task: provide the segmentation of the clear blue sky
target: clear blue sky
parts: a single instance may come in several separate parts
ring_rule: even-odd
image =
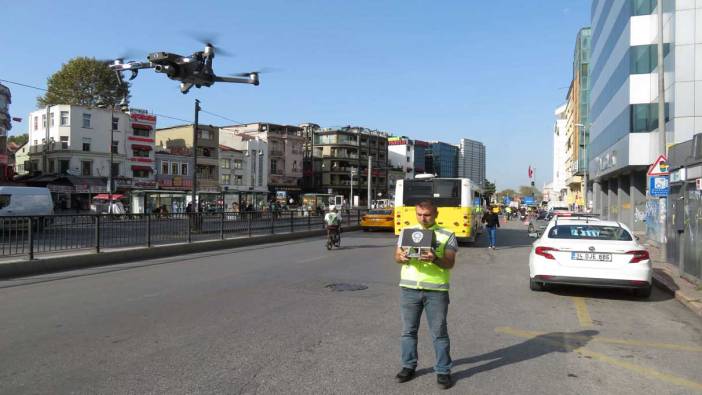
[[[137,2],[0,0],[3,17],[0,26],[0,78],[45,87],[47,77],[73,56],[115,57],[131,47],[147,53],[160,50],[188,54],[202,47],[184,32],[192,31],[218,33],[217,44],[237,56],[215,58],[215,71],[221,74],[271,67],[281,70],[261,76],[261,85],[218,84],[181,95],[177,83],[151,71],[142,71],[132,86],[132,106],[179,118],[192,119],[193,99],[200,98],[203,108],[241,122],[265,121],[292,124],[314,122],[323,126],[358,125],[419,139],[457,143],[461,136],[481,141],[487,146],[487,176],[500,189],[528,184],[527,167],[536,166],[538,185],[551,179],[553,110],[564,101],[571,78],[573,50],[577,31],[590,22],[590,0],[394,1],[361,0],[195,1],[145,1]],[[9,84],[13,97],[11,115],[25,118],[34,108],[38,91]],[[200,122],[222,124],[232,123],[203,113]],[[25,133],[28,122],[14,124],[12,134]],[[160,117],[159,127],[180,122]]]

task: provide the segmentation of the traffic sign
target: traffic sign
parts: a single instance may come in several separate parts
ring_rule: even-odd
[[[669,175],[669,167],[667,161],[667,157],[664,155],[660,155],[649,168],[648,172],[648,176],[665,176]]]
[[[668,176],[654,176],[649,178],[649,192],[651,196],[662,197],[667,197],[669,192],[669,181]]]

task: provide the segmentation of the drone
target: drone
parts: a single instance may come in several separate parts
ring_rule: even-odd
[[[180,81],[180,91],[186,95],[192,87],[201,88],[202,86],[209,87],[216,82],[245,83],[259,86],[259,71],[234,74],[227,76],[219,76],[214,73],[212,65],[215,54],[215,46],[206,42],[204,50],[196,52],[189,56],[182,56],[178,54],[166,52],[158,52],[150,53],[145,62],[133,61],[124,62],[124,59],[119,58],[109,62],[108,66],[117,73],[119,81],[123,83],[123,72],[127,71],[131,72],[130,81],[136,78],[140,69],[153,69],[158,73],[165,73],[169,79]]]

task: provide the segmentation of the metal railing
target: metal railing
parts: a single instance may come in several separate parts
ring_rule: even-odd
[[[322,229],[324,221],[324,213],[320,213],[298,210],[278,211],[226,212],[204,213],[142,214],[102,214],[0,217],[0,258],[26,256],[31,260],[38,254],[55,253],[65,251],[91,249],[98,253],[107,248],[141,247],[212,240],[222,240],[231,238]],[[344,225],[358,225],[366,209],[341,211]]]

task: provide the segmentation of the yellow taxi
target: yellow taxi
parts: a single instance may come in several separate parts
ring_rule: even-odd
[[[367,231],[371,229],[381,229],[394,230],[394,224],[393,220],[394,216],[394,211],[391,207],[386,209],[373,209],[368,212],[362,216],[360,224],[363,230]]]

